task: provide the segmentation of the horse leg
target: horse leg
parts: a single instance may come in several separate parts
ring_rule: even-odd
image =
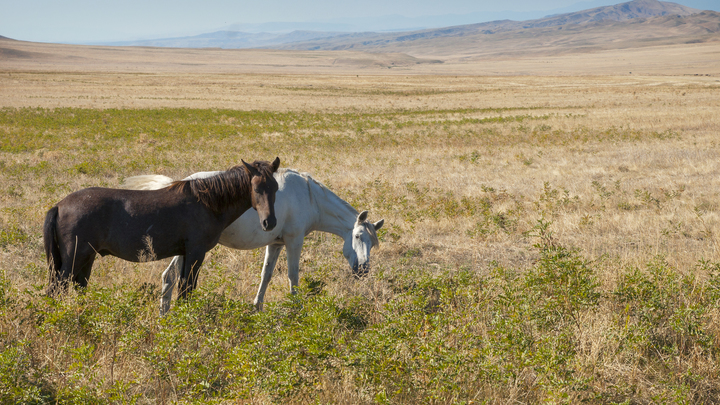
[[[87,286],[93,264],[96,257],[96,253],[92,246],[82,242],[78,242],[76,237],[72,244],[68,245],[66,251],[63,255],[62,265],[60,270],[59,279],[62,284],[62,289],[66,291],[71,281],[75,286],[85,288]]]
[[[300,259],[303,243],[303,238],[300,238],[292,240],[288,243],[286,243],[286,247],[288,270],[288,276],[291,294],[296,294],[296,288],[299,283],[299,271]]]
[[[178,278],[179,271],[184,267],[184,256],[175,256],[162,274],[162,286],[160,304],[161,302],[160,313],[161,316],[165,315],[169,310],[173,291]]]
[[[266,252],[265,259],[261,275],[261,282],[257,293],[254,302],[257,311],[262,311],[264,298],[265,293],[272,276],[275,267],[280,253],[283,247],[282,245],[268,245],[266,248]]]
[[[55,298],[57,295],[66,293],[71,281],[74,281],[74,274],[75,264],[77,257],[77,238],[73,238],[68,241],[60,239],[59,246],[55,247],[57,250],[57,256],[59,260],[55,261],[56,256],[53,255],[49,282],[48,295]]]
[[[63,261],[58,260],[58,263],[51,263],[50,276],[47,293],[50,297],[55,297],[62,293],[66,292],[69,279],[70,279],[72,270],[69,265],[62,265]]]
[[[191,295],[197,284],[197,280],[199,275],[199,271],[204,259],[204,252],[202,253],[186,254],[179,283],[179,299],[185,299],[190,295]]]
[[[92,268],[96,255],[94,251],[90,252],[81,260],[81,258],[77,258],[74,266],[73,275],[73,282],[79,287],[86,288],[88,283]]]
[[[63,266],[51,270],[48,290],[47,292],[48,296],[55,297],[59,295],[64,294],[67,290],[72,270],[69,266]]]

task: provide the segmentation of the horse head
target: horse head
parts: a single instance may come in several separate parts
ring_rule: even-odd
[[[274,206],[275,200],[275,195],[278,190],[278,184],[273,175],[279,167],[280,163],[279,156],[271,163],[260,161],[256,161],[251,164],[241,160],[251,177],[251,196],[252,207],[257,211],[263,231],[270,231],[276,226],[277,222]]]
[[[355,223],[349,238],[346,238],[343,249],[343,253],[349,264],[355,277],[360,278],[366,275],[369,271],[370,254],[371,248],[379,245],[378,238],[376,232],[384,225],[384,218],[375,223],[367,222],[368,211],[363,211],[358,215]]]

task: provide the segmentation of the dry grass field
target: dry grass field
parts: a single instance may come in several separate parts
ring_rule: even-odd
[[[147,50],[123,50],[147,55],[113,61],[79,46],[69,50],[86,54],[60,59],[64,47],[3,41],[4,56],[12,46],[16,56],[0,61],[0,327],[0,402],[426,403],[717,403],[720,399],[720,105],[720,47],[710,44],[649,48],[641,50],[463,63],[400,63],[407,57],[353,53],[305,53]],[[350,277],[338,237],[317,233],[307,237],[301,263],[302,290],[295,298],[288,296],[282,257],[266,297],[266,311],[257,315],[251,307],[264,252],[214,248],[205,260],[197,294],[161,320],[157,313],[159,277],[168,261],[136,264],[105,257],[96,261],[88,290],[54,301],[43,296],[47,275],[42,244],[44,212],[70,192],[91,186],[118,187],[126,176],[155,173],[181,178],[196,171],[224,169],[244,159],[270,159],[279,156],[283,166],[308,172],[358,209],[370,209],[370,220],[386,219],[369,277],[359,281]],[[258,57],[242,67],[221,61],[230,54]],[[303,57],[318,59],[295,67]]]

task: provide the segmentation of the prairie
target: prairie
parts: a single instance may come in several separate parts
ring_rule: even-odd
[[[336,74],[308,74],[303,69],[274,72],[223,72],[218,69],[156,72],[98,69],[7,66],[0,73],[0,261],[0,397],[2,402],[261,403],[651,403],[670,402],[713,403],[719,401],[720,307],[720,142],[720,83],[716,63],[707,68],[708,75],[673,71],[662,74],[573,74],[482,75],[426,74],[424,64],[407,74],[353,67]],[[46,210],[70,192],[89,186],[119,187],[126,176],[155,173],[181,178],[196,171],[225,169],[244,159],[272,159],[279,155],[284,166],[308,172],[359,210],[369,209],[371,221],[386,219],[367,279],[353,280],[342,255],[340,238],[316,233],[306,238],[301,264],[301,290],[289,296],[282,257],[266,297],[266,311],[255,314],[250,303],[258,284],[264,251],[236,251],[218,246],[205,259],[197,293],[162,319],[158,316],[159,277],[168,261],[135,264],[108,257],[97,260],[87,289],[54,301],[44,296],[47,274],[42,244],[42,224]]]

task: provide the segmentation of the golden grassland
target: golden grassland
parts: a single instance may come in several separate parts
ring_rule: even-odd
[[[705,77],[560,77],[391,77],[241,76],[198,78],[191,83],[187,77],[151,78],[130,76],[118,81],[117,88],[89,79],[81,85],[72,82],[59,85],[59,105],[75,105],[75,99],[92,98],[105,89],[114,106],[128,92],[128,107],[188,107],[179,98],[203,94],[207,100],[188,104],[194,108],[217,107],[226,102],[230,107],[287,114],[315,114],[325,120],[348,116],[359,128],[327,128],[321,135],[335,140],[330,151],[316,145],[310,150],[294,145],[298,140],[319,135],[316,129],[285,122],[281,131],[262,133],[268,157],[243,147],[241,138],[228,154],[228,138],[214,139],[211,132],[199,137],[200,147],[164,140],[161,148],[153,133],[141,133],[128,122],[125,159],[155,158],[172,161],[169,167],[158,166],[155,170],[179,178],[193,171],[221,169],[244,159],[281,157],[284,165],[310,172],[346,198],[361,193],[368,182],[386,182],[389,192],[408,197],[407,183],[434,190],[445,190],[459,198],[485,196],[484,188],[492,188],[516,200],[539,218],[540,210],[530,204],[551,188],[572,201],[556,223],[558,233],[599,254],[640,248],[679,256],[687,252],[714,260],[714,239],[673,238],[660,244],[660,234],[671,221],[697,233],[715,224],[715,153],[719,81]],[[117,149],[86,154],[94,141],[73,136],[71,152],[66,141],[55,145],[43,143],[33,150],[5,154],[5,168],[23,164],[32,165],[45,161],[70,167],[89,160],[118,160]],[[431,221],[431,238],[418,229],[420,239],[444,240],[442,251],[459,249],[467,254],[496,240],[480,244],[465,237],[473,223]],[[123,176],[147,173],[145,166],[106,177],[101,183],[116,186]],[[159,92],[152,82],[168,91],[167,101],[156,96],[145,106],[138,91]],[[239,120],[213,108],[219,122],[235,128]],[[33,74],[4,74],[4,80],[34,81]],[[15,184],[12,189],[29,189],[22,195],[31,200],[37,198],[29,184]],[[12,150],[14,126],[5,122],[6,144]],[[702,250],[678,248],[673,243],[692,243]],[[694,207],[710,208],[703,218],[697,217]],[[343,138],[363,148],[341,148]],[[71,181],[94,184],[82,175]],[[27,201],[9,199],[8,203],[24,206]],[[439,232],[438,226],[460,232]],[[41,97],[51,99],[52,88]],[[369,128],[362,128],[365,120],[372,120]],[[180,91],[170,94],[181,80]],[[102,127],[94,138],[103,138]],[[490,257],[485,251],[477,259]],[[495,123],[497,117],[511,118]],[[687,262],[678,258],[672,264]]]
[[[48,83],[40,74],[28,81],[20,81],[22,89],[50,91],[65,82],[77,85],[99,83],[125,89],[127,77],[142,76],[149,85],[137,96],[158,97],[162,105],[173,99],[187,103],[213,99],[206,94],[188,94],[183,97],[176,93],[154,92],[154,87],[206,83],[225,83],[237,88],[237,84],[227,75],[294,75],[343,77],[427,75],[500,76],[626,76],[631,75],[720,76],[720,67],[717,62],[720,54],[720,42],[712,35],[692,38],[682,37],[667,38],[672,43],[662,44],[652,41],[635,41],[619,32],[611,30],[600,35],[590,33],[591,40],[605,45],[555,43],[551,36],[532,37],[531,41],[500,41],[490,46],[482,42],[472,42],[463,37],[444,39],[438,44],[425,43],[405,49],[404,53],[392,52],[388,53],[361,51],[303,51],[252,49],[188,49],[63,45],[17,41],[0,38],[0,67],[3,72],[31,73],[49,73],[52,77]],[[3,105],[10,102],[21,103],[29,96],[43,95],[32,91],[26,95],[18,92],[14,80],[2,83],[9,93],[1,93]],[[106,105],[112,102],[113,92],[102,91],[92,97]],[[129,100],[125,97],[113,102],[118,106],[127,106]],[[35,99],[22,105],[39,105],[40,100]],[[72,105],[87,104],[88,100],[78,100]],[[222,100],[225,104],[237,97],[226,97]],[[168,76],[177,81],[164,82],[163,78]],[[141,105],[148,105],[149,100],[143,100]],[[218,78],[208,82],[207,76]]]
[[[6,400],[140,402],[454,403],[567,402],[615,403],[714,402],[719,400],[720,305],[713,294],[720,258],[720,83],[714,75],[553,76],[343,75],[0,71],[0,215],[0,268],[4,289],[0,311],[0,338],[4,346],[0,395]],[[42,297],[46,277],[41,231],[46,210],[70,192],[89,186],[118,187],[125,177],[158,172],[178,179],[197,171],[224,169],[243,160],[275,158],[285,166],[308,172],[358,209],[369,209],[371,221],[385,218],[380,247],[372,252],[373,270],[365,280],[351,279],[337,237],[316,233],[307,238],[300,265],[304,288],[298,301],[288,297],[282,257],[266,297],[266,313],[254,314],[249,306],[258,284],[263,252],[214,248],[205,260],[197,296],[162,320],[157,316],[157,289],[166,261],[136,264],[106,257],[96,261],[88,293],[72,292],[58,303]],[[362,319],[356,324],[343,323],[326,352],[301,347],[326,338],[305,333],[349,314]],[[561,288],[571,272],[584,296],[580,298]],[[313,311],[334,305],[343,308],[330,322]],[[101,327],[100,313],[118,321]],[[555,304],[539,316],[530,309]],[[408,334],[388,342],[398,329]],[[271,353],[260,359],[248,355],[253,352]]]

